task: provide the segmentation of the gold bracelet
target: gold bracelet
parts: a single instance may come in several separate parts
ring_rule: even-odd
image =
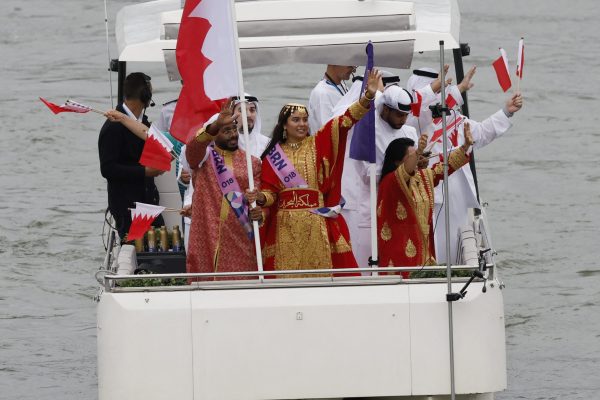
[[[368,93],[366,90],[364,96],[369,102],[374,100],[375,99],[375,95],[371,96],[373,97],[368,97],[367,93]]]

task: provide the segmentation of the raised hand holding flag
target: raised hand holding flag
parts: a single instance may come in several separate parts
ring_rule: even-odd
[[[500,57],[495,60],[492,64],[495,70],[497,77],[499,83],[503,91],[506,92],[512,85],[509,71],[508,60],[504,49],[500,48],[500,53],[501,53]]]

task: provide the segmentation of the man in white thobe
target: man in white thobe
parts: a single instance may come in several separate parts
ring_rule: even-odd
[[[512,125],[509,118],[522,107],[522,98],[520,94],[513,95],[506,103],[504,107],[480,123],[462,115],[458,109],[464,103],[460,93],[473,87],[470,81],[475,71],[473,67],[458,86],[449,85],[447,93],[451,95],[457,103],[447,117],[449,152],[455,147],[461,146],[464,142],[463,122],[469,122],[474,142],[473,149],[482,148],[504,134]],[[477,196],[473,175],[469,165],[465,165],[448,178],[450,213],[449,225],[450,229],[450,260],[454,265],[461,260],[459,238],[459,229],[468,223],[469,208],[480,208]],[[436,71],[430,68],[422,68],[414,71],[407,83],[407,89],[413,93],[418,92],[422,94],[423,100],[419,118],[411,117],[407,123],[428,136],[430,141],[427,148],[434,154],[442,153],[441,120],[433,120],[431,111],[427,106],[441,100],[438,90],[435,98],[431,98],[431,85],[435,81],[439,82]],[[434,199],[435,203],[433,216],[436,259],[438,263],[446,263],[446,256],[445,213],[443,199],[442,183],[435,187]],[[430,164],[438,162],[439,158],[435,157],[430,160]]]

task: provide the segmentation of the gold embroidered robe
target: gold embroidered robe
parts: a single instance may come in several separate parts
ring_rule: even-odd
[[[433,237],[432,213],[434,201],[434,188],[443,178],[443,163],[440,162],[429,168],[419,170],[412,176],[405,171],[403,163],[395,171],[384,176],[379,186],[377,208],[379,263],[380,267],[403,267],[432,265],[436,264],[435,257],[435,249]],[[449,175],[457,170],[468,162],[468,157],[461,148],[452,152],[449,157]],[[408,273],[403,273],[404,277],[408,277]]]
[[[341,203],[341,180],[347,135],[352,126],[369,111],[356,102],[342,115],[331,120],[314,135],[304,139],[296,150],[286,143],[281,144],[282,149],[297,171],[308,184],[308,188],[286,188],[280,180],[267,160],[263,161],[262,187],[267,199],[267,217],[261,235],[263,239],[263,257],[265,270],[287,270],[345,268],[358,267],[351,248],[348,228],[342,214],[334,218],[328,218],[312,213],[312,209],[323,207],[333,207]]]

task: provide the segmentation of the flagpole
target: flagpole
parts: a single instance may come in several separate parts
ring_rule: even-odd
[[[376,212],[377,204],[376,181],[376,163],[370,163],[370,201],[371,223],[371,260],[374,264],[378,262],[378,254],[377,231],[377,216]],[[378,276],[378,272],[373,272],[373,276]],[[378,264],[371,265],[375,268],[379,267]]]
[[[524,51],[523,46],[524,48],[524,37],[521,37],[519,41],[518,49],[517,62],[517,75],[518,79],[517,84],[517,91],[516,95],[520,93],[520,82],[522,78],[522,74]]]
[[[248,175],[249,188],[252,192],[255,188],[250,148],[250,140],[247,119],[246,100],[243,79],[239,41],[235,4],[235,0],[229,0],[231,12],[234,37],[235,54],[238,74],[238,90],[239,94],[243,133],[247,147],[245,151]],[[262,254],[261,250],[258,221],[253,221],[253,226],[256,254],[257,267],[259,272],[263,272]],[[260,282],[264,282],[264,275],[259,275]],[[251,206],[256,208],[256,202],[252,202]]]

